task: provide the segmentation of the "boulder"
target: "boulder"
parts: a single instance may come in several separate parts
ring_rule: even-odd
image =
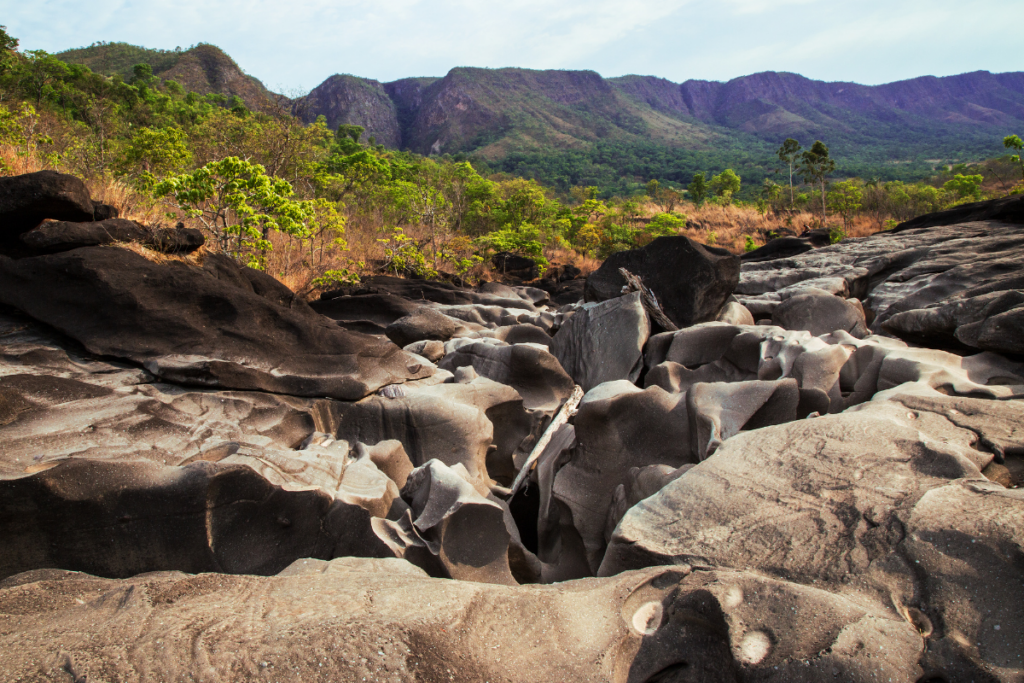
[[[641,302],[639,291],[600,303],[587,304],[564,323],[555,335],[551,344],[551,352],[574,381],[587,391],[605,382],[622,379],[636,381],[643,366],[643,349],[650,332],[650,323]]]
[[[271,276],[238,266],[226,258],[208,255],[202,267],[175,260],[157,263],[131,251],[118,248],[88,247],[58,254],[13,260],[0,256],[0,303],[12,306],[76,339],[92,353],[143,363],[152,374],[180,384],[265,391],[349,400],[359,399],[386,385],[429,376],[432,371],[391,343],[345,331],[313,311]]]
[[[392,323],[386,328],[385,333],[395,344],[403,347],[418,341],[431,340],[446,341],[456,335],[463,327],[458,320],[451,318],[432,308],[423,307],[412,314],[399,319]]]
[[[641,249],[618,252],[606,259],[599,269],[587,278],[585,299],[589,302],[597,302],[619,297],[626,282],[618,271],[623,268],[640,277],[645,285],[654,293],[666,315],[680,328],[715,319],[738,284],[740,265],[739,259],[724,249],[702,245],[684,236],[660,237]]]
[[[531,259],[520,255],[508,252],[499,252],[492,257],[492,264],[498,273],[524,280],[535,280],[539,275],[539,269],[537,263]]]
[[[438,460],[430,460],[410,473],[401,493],[403,498],[410,506],[413,525],[452,578],[483,583],[517,585],[509,567],[508,553],[511,537],[505,525],[505,514],[502,506],[489,500],[470,483],[464,469],[459,465],[450,468]]]
[[[120,217],[120,212],[118,208],[112,205],[93,200],[93,219],[96,221],[102,221]]]
[[[1024,197],[1016,195],[992,200],[963,204],[948,210],[923,215],[899,224],[889,232],[897,234],[905,231],[983,221],[1024,224]]]
[[[399,319],[409,315],[420,309],[422,305],[397,296],[385,293],[380,294],[374,293],[320,299],[310,303],[311,308],[318,313],[343,324],[363,322],[374,326],[375,333],[384,334],[385,328]]]
[[[47,170],[16,176],[0,178],[0,248],[16,247],[20,235],[34,228],[46,219],[62,221],[85,222],[94,220],[94,207],[88,189],[78,177]]]
[[[751,312],[741,304],[735,301],[729,301],[723,308],[716,319],[717,321],[735,325],[754,325],[755,321]]]
[[[774,308],[772,315],[772,324],[788,330],[805,330],[816,336],[842,330],[857,338],[864,338],[868,333],[863,311],[848,301],[827,292],[814,288],[806,288],[791,296]]]
[[[744,430],[754,429],[796,420],[800,401],[800,391],[796,380],[791,378],[774,381],[755,381],[696,383],[689,387],[686,394],[687,410],[690,422],[691,451],[699,461],[711,456],[724,441]]]
[[[788,258],[744,264],[736,297],[758,318],[769,317],[782,301],[813,287],[846,299],[855,298],[861,300],[871,331],[895,335],[919,345],[947,348],[961,352],[974,349],[1021,353],[1014,333],[1019,324],[1021,293],[1024,289],[1021,255],[1024,251],[1024,226],[992,220],[926,226],[916,225],[855,240],[848,240]]]
[[[524,408],[528,410],[541,410],[553,412],[571,395],[575,382],[565,371],[553,355],[543,348],[532,344],[518,344],[502,346],[480,343],[474,343],[462,346],[442,359],[437,367],[452,372],[464,366],[472,366],[478,375],[512,387],[522,396]]]
[[[463,383],[445,383],[428,386],[402,385],[394,396],[376,395],[357,402],[333,402],[321,407],[324,430],[350,442],[362,442],[371,446],[385,440],[396,440],[401,443],[413,464],[419,466],[435,458],[450,466],[461,464],[473,479],[487,485],[495,478],[509,483],[515,475],[513,463],[518,453],[528,453],[550,416],[550,412],[525,410],[522,397],[511,387],[479,377]]]
[[[129,220],[117,218],[85,223],[59,221],[45,222],[32,231],[22,234],[20,240],[34,252],[43,253],[56,253],[80,247],[105,245],[115,243],[136,243],[160,252],[170,254],[181,254],[193,252],[206,242],[200,230],[183,228],[167,229],[151,229]]]
[[[552,486],[552,495],[570,511],[572,523],[583,544],[586,562],[592,573],[597,571],[604,553],[606,524],[617,487],[625,482],[631,468],[653,465],[668,465],[674,469],[695,461],[691,452],[691,440],[685,395],[672,395],[655,386],[642,391],[623,382],[601,385],[615,392],[603,391],[601,386],[584,397],[575,420],[576,450],[568,462],[559,469]]]

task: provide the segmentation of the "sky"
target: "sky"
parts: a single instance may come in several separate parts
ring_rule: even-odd
[[[1024,72],[1024,0],[501,0],[131,0],[0,0],[0,21],[24,48],[55,52],[100,41],[121,41],[152,48],[172,49],[204,42],[220,46],[247,71],[273,90],[293,96],[304,93],[334,73],[348,73],[385,82],[411,76],[442,76],[455,66],[594,70],[606,77],[634,74],[656,75],[679,83],[688,79],[725,80],[762,71],[789,71],[820,80],[878,84],[925,75],[943,76],[979,70]]]

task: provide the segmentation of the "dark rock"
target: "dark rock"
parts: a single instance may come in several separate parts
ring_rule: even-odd
[[[372,531],[368,512],[340,501],[319,490],[289,491],[269,483],[250,467],[200,461],[184,467],[167,467],[145,461],[115,462],[70,459],[31,475],[0,481],[0,534],[4,538],[5,552],[0,555],[0,577],[43,567],[57,567],[111,577],[124,577],[152,571],[218,572],[273,575],[298,558],[311,557],[329,559],[336,556],[391,557],[391,551]]]
[[[452,578],[483,583],[517,585],[509,567],[509,545],[512,538],[506,527],[504,510],[501,505],[490,500],[461,475],[464,471],[458,466],[450,468],[435,458],[410,472],[401,496],[410,506],[413,525],[439,559]]]
[[[12,260],[0,256],[0,301],[75,338],[93,353],[144,363],[151,372],[170,381],[193,385],[257,390],[351,400],[361,398],[386,385],[426,376],[432,373],[389,342],[347,332],[316,313],[270,276],[236,266],[228,259],[208,258],[202,269],[176,260],[159,264],[125,249],[90,247],[59,254]]]
[[[641,279],[657,298],[664,312],[677,326],[682,327],[715,319],[738,284],[740,260],[724,249],[701,245],[683,236],[659,237],[644,248],[614,253],[586,281],[585,297],[588,302],[608,300],[620,296],[625,281],[619,272],[619,268],[624,268]]]
[[[551,303],[558,306],[577,303],[583,301],[585,292],[586,280],[582,279],[571,279],[566,281],[546,280],[542,280],[536,285],[549,293]]]
[[[407,316],[419,309],[423,305],[389,293],[373,293],[322,298],[309,304],[312,309],[328,318],[347,323],[360,321],[378,326],[381,334],[385,328],[400,318]]]
[[[979,221],[994,221],[1019,224],[1024,223],[1024,195],[1017,195],[997,199],[960,205],[951,209],[924,215],[899,224],[888,233],[893,234],[916,229],[951,225]]]
[[[46,219],[77,222],[93,221],[94,217],[94,207],[85,184],[77,177],[52,171],[41,171],[33,173],[0,179],[0,247],[18,245],[18,236],[30,230]]]
[[[692,443],[692,451],[699,461],[710,457],[724,441],[744,430],[791,422],[797,419],[800,400],[799,386],[795,379],[789,378],[784,380],[696,383],[687,389],[686,397]]]
[[[962,351],[977,349],[1020,354],[1018,327],[1020,293],[1024,291],[1024,226],[992,221],[906,229],[843,242],[789,258],[744,264],[737,298],[758,318],[769,317],[784,300],[812,287],[845,298],[859,298],[872,331],[895,335],[919,345]]]
[[[372,294],[388,294],[406,299],[420,305],[425,302],[431,302],[447,305],[481,304],[501,307],[535,309],[531,299],[520,296],[508,297],[474,291],[446,282],[408,279],[386,276],[373,276],[362,280],[359,285],[325,292],[320,296],[323,301],[343,296],[352,296]]]
[[[537,409],[554,411],[572,394],[574,381],[565,371],[553,355],[547,351],[528,344],[518,344],[507,346],[498,346],[481,343],[463,345],[447,356],[437,365],[442,369],[454,372],[458,367],[471,366],[481,376],[512,387],[523,397],[525,409]]]
[[[773,324],[788,330],[805,330],[816,336],[842,330],[857,338],[862,338],[868,335],[863,312],[851,303],[839,297],[815,288],[807,288],[785,300],[774,309],[772,317]]]
[[[643,365],[642,351],[650,332],[650,324],[637,291],[630,294],[599,303],[587,304],[564,323],[552,339],[551,352],[570,376],[587,391],[605,382],[622,379],[634,381],[638,378]]]
[[[766,261],[783,258],[789,258],[812,250],[814,246],[810,241],[796,237],[782,237],[770,241],[761,247],[741,255],[741,259],[743,263]]]
[[[386,328],[385,333],[394,343],[403,347],[418,341],[430,340],[447,341],[463,328],[461,322],[447,316],[432,308],[422,307],[414,313],[397,320]]]
[[[668,465],[674,468],[696,461],[691,452],[689,423],[685,396],[669,394],[658,387],[641,390],[624,382],[612,382],[584,396],[575,420],[575,432],[578,445],[574,456],[557,472],[552,489],[554,497],[570,511],[572,524],[582,541],[586,563],[592,573],[598,570],[605,548],[605,529],[616,488],[625,482],[631,468],[652,465]],[[570,552],[571,543],[564,543],[565,552]]]
[[[536,262],[526,257],[516,254],[508,252],[500,252],[492,257],[492,264],[499,273],[525,280],[533,280],[537,278],[539,274],[539,270]]]
[[[120,217],[120,211],[114,206],[99,202],[93,201],[93,215],[95,221],[103,221]]]
[[[105,245],[115,243],[137,243],[163,253],[174,254],[189,253],[203,246],[205,239],[201,231],[194,229],[151,229],[126,219],[114,218],[96,222],[82,223],[56,221],[43,223],[35,229],[21,235],[21,241],[36,253],[56,253],[80,247]]]

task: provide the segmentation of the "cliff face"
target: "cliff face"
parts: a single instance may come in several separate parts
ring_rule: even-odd
[[[413,98],[407,99],[407,107],[417,98],[420,103],[417,110],[406,109],[408,123],[403,136],[404,145],[411,150],[423,153],[466,151],[483,148],[499,154],[506,145],[571,147],[604,138],[625,136],[639,132],[644,125],[634,103],[625,98],[597,73],[586,71],[535,71],[523,69],[495,69],[457,68],[438,81],[431,83]]]
[[[200,45],[182,53],[181,57],[173,67],[156,75],[165,80],[176,80],[186,89],[204,94],[216,92],[229,97],[236,95],[240,97],[250,109],[265,109],[272,104],[273,96],[258,79],[244,73],[234,60],[216,46],[210,45]]]
[[[374,137],[377,143],[396,149],[402,147],[402,136],[397,117],[397,108],[382,85],[376,81],[348,75],[335,75],[325,81],[306,96],[295,101],[292,108],[294,114],[308,123],[313,122],[320,115],[325,116],[329,127],[334,130],[341,124],[353,124],[362,126],[366,129],[365,138]]]

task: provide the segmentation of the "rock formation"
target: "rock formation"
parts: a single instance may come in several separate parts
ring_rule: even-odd
[[[548,290],[492,284],[476,288],[379,277],[306,303],[267,275],[240,267],[184,230],[155,230],[110,216],[72,177],[36,174],[0,181],[0,673],[4,680],[99,680],[706,681],[1020,681],[1024,669],[1024,367],[1020,329],[1023,231],[1013,202],[970,208],[968,224],[946,216],[832,246],[770,249],[746,261],[683,244],[662,254],[699,260],[689,278],[645,253],[624,253],[679,330],[655,328],[638,293],[622,294],[604,268],[585,285],[590,301],[553,302]]]

